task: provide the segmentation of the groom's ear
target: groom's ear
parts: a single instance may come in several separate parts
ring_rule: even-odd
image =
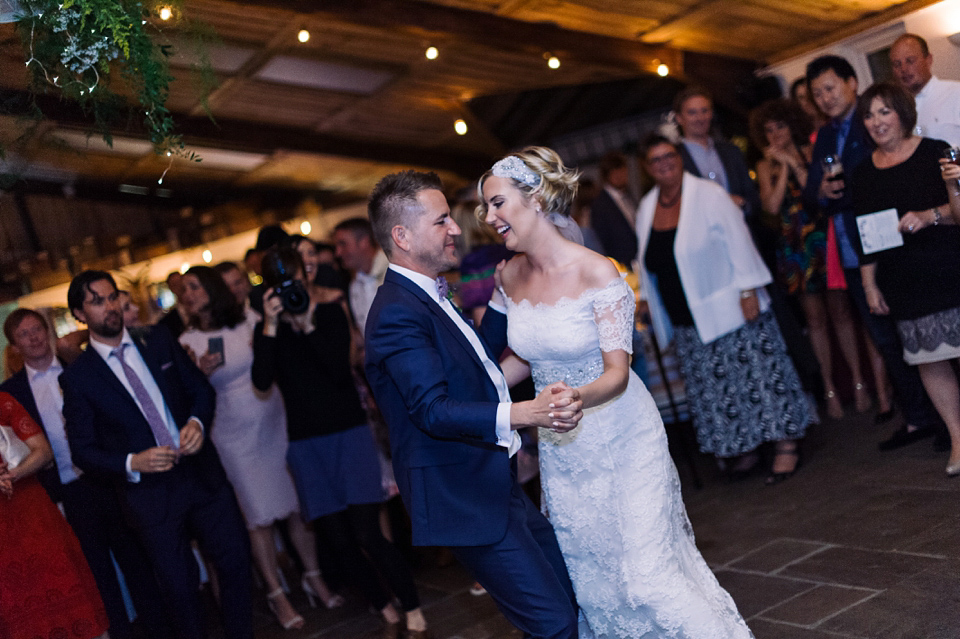
[[[409,230],[401,225],[396,225],[391,230],[391,237],[395,245],[402,251],[408,251],[410,247],[409,236]]]

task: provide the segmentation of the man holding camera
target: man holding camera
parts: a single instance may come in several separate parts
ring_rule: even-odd
[[[199,569],[190,546],[191,533],[218,571],[225,636],[240,639],[252,639],[251,559],[248,538],[236,499],[212,444],[205,441],[204,425],[213,422],[214,392],[207,379],[163,326],[133,337],[124,326],[119,293],[111,274],[101,271],[84,271],[71,281],[66,301],[74,317],[88,326],[91,345],[59,377],[64,396],[63,414],[73,462],[85,472],[113,478],[126,511],[150,558],[163,594],[171,605],[180,636],[190,639],[201,639],[207,636],[203,605],[198,593]]]

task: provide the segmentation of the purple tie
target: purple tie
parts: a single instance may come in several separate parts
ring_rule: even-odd
[[[439,301],[449,300],[449,284],[444,276],[437,276],[436,281],[438,291]]]
[[[124,343],[111,351],[111,354],[118,358],[128,382],[133,391],[135,396],[154,435],[159,446],[167,446],[177,452],[178,446],[174,442],[157,408],[136,372],[125,362],[124,351],[130,344]]]

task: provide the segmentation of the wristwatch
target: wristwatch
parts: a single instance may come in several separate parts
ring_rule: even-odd
[[[740,292],[740,298],[743,299],[748,299],[755,296],[755,291],[752,289],[747,289],[749,290],[744,290]]]
[[[939,206],[933,208],[934,217],[933,224],[935,226],[939,224],[942,218],[942,215],[940,211]]]

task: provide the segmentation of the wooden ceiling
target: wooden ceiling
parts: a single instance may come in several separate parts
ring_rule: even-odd
[[[933,1],[851,0],[184,0],[184,14],[211,27],[219,39],[209,50],[219,84],[207,101],[215,122],[207,117],[191,82],[191,56],[174,21],[158,24],[179,50],[172,69],[174,78],[169,104],[188,143],[209,160],[198,164],[176,161],[166,177],[164,189],[275,188],[362,197],[382,174],[407,166],[439,169],[453,185],[465,183],[515,143],[469,109],[473,98],[644,78],[649,82],[661,81],[653,74],[659,64],[668,64],[672,78],[702,82],[729,89],[727,78],[798,47],[814,46],[845,30],[892,18]],[[122,183],[154,185],[167,164],[135,142],[144,138],[136,128],[117,132],[118,145],[112,150],[93,140],[81,157],[75,132],[86,126],[81,112],[51,96],[40,102],[50,117],[7,157],[25,176],[113,185]],[[23,52],[10,24],[0,25],[0,91],[25,95],[27,85]],[[14,117],[0,118],[0,140],[9,146],[22,130]],[[462,118],[470,129],[465,136],[455,134],[453,123]],[[560,68],[552,71],[545,63],[550,54],[559,57]],[[428,46],[438,47],[439,57],[430,61],[423,55]],[[301,28],[311,32],[304,45],[296,40]]]

